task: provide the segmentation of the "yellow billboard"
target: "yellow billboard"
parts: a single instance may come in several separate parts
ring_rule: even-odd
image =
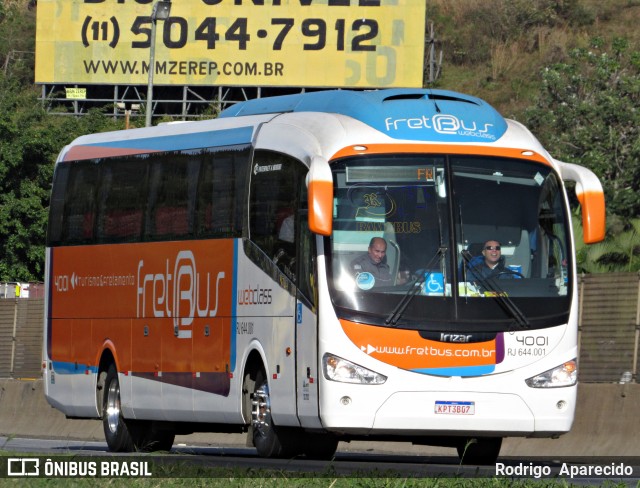
[[[423,78],[426,0],[173,0],[168,19],[155,21],[155,50],[150,49],[153,32],[152,10],[157,0],[39,0],[37,6],[36,83],[119,84],[147,84],[151,53],[154,59],[154,84],[159,85],[296,86],[331,87],[421,87]]]

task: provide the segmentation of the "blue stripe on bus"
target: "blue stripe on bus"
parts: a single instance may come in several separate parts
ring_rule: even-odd
[[[236,317],[237,309],[237,291],[238,259],[238,249],[240,241],[239,239],[234,239],[233,261],[232,282],[232,294],[231,317],[231,328],[230,335],[231,339],[230,348],[230,372],[234,372],[236,364],[236,356],[237,330],[236,326],[237,316]]]
[[[85,364],[81,364],[69,362],[56,361],[52,361],[53,365],[53,369],[55,373],[60,374],[86,374],[88,370],[89,373],[97,374],[98,370],[98,366],[89,366]]]
[[[495,371],[495,365],[483,365],[481,366],[455,367],[449,368],[436,368],[414,369],[412,371],[417,373],[448,377],[453,376],[467,377],[474,376],[479,376],[489,374]]]
[[[212,147],[242,144],[247,144],[251,142],[254,128],[250,126],[238,128],[192,133],[166,135],[162,136],[145,138],[128,139],[106,142],[100,142],[82,145],[86,147],[97,147],[131,149],[155,151],[174,151],[208,147]]]

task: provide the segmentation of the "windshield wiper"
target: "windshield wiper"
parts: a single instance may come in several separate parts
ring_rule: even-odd
[[[492,277],[486,278],[482,276],[481,271],[476,265],[470,263],[473,257],[468,250],[462,250],[461,254],[465,263],[465,268],[468,267],[473,272],[475,277],[485,289],[491,292],[491,296],[496,298],[498,302],[516,321],[521,328],[530,328],[530,322],[524,314],[519,308],[500,286],[499,286]]]
[[[385,320],[385,324],[395,326],[413,298],[421,290],[421,286],[432,273],[431,269],[435,262],[446,253],[447,249],[445,246],[441,246],[426,266],[427,271],[420,276],[412,285],[412,286],[398,303],[394,309]]]

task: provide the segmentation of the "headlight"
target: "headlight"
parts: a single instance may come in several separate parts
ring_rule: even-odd
[[[577,362],[575,358],[558,366],[535,376],[527,379],[525,381],[528,386],[534,388],[547,388],[566,387],[575,385],[577,382]]]
[[[386,382],[387,377],[370,370],[339,357],[331,354],[325,354],[323,357],[323,372],[326,379],[339,382],[362,384],[382,384]]]

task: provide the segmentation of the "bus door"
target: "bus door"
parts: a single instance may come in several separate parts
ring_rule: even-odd
[[[296,312],[295,316],[296,328],[296,393],[298,416],[301,426],[308,428],[321,428],[318,407],[318,346],[317,325],[318,321],[317,302],[317,284],[315,236],[309,230],[307,218],[307,209],[298,212],[297,279]],[[306,202],[306,191],[305,193],[301,201]]]
[[[311,394],[307,395],[308,400],[303,402],[299,398],[304,398],[303,391],[311,390],[307,385],[311,377],[316,374],[315,344],[315,310],[309,297],[309,276],[302,278],[305,283],[301,288],[299,277],[307,273],[311,266],[310,234],[307,226],[304,231],[300,223],[307,220],[307,203],[305,178],[308,168],[298,160],[284,154],[256,149],[251,173],[249,223],[249,233],[250,237],[248,257],[265,272],[259,285],[270,292],[265,306],[242,307],[242,311],[251,315],[256,323],[256,340],[263,345],[269,382],[273,420],[275,424],[285,426],[296,426],[300,423],[298,405],[314,403],[317,419],[317,402]],[[247,283],[256,277],[247,277]],[[312,383],[315,388],[316,381],[314,377]]]

